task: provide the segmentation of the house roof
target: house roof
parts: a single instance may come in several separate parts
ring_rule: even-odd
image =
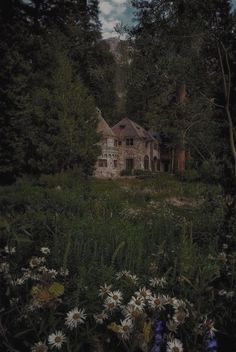
[[[142,127],[133,121],[127,118],[124,118],[115,125],[112,128],[113,133],[114,132],[116,136],[120,138],[129,137],[138,138],[146,140],[155,140],[153,136],[147,131]]]
[[[111,137],[115,137],[115,135],[114,133],[102,116],[101,111],[98,109],[97,108],[98,114],[98,119],[97,132],[100,133],[104,136]]]

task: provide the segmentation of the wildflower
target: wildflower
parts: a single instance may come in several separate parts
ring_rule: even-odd
[[[181,309],[177,310],[176,310],[174,315],[173,316],[174,323],[175,322],[178,324],[183,324],[188,316],[188,314],[185,310]]]
[[[34,344],[34,345],[31,349],[32,352],[44,352],[48,351],[48,348],[45,343],[44,343],[40,341],[39,342]]]
[[[178,324],[177,322],[173,320],[169,320],[166,324],[166,328],[167,327],[169,331],[176,333],[177,332]]]
[[[183,352],[183,345],[181,341],[177,339],[173,339],[167,343],[167,352]]]
[[[155,310],[156,309],[160,310],[165,309],[164,306],[165,302],[161,296],[157,296],[154,294],[153,296],[149,297],[148,302],[148,303],[150,307],[150,308]]]
[[[145,288],[147,287],[143,287],[138,289],[140,290],[138,291],[136,291],[135,294],[137,297],[138,298],[148,299],[152,294],[150,290],[148,289]]]
[[[125,307],[124,307],[122,312],[126,319],[131,319],[135,320],[136,319],[141,315],[143,310],[142,308],[137,308],[139,307],[129,304]]]
[[[102,297],[108,294],[109,293],[112,286],[113,285],[107,285],[105,282],[104,286],[100,286],[99,293],[98,297],[99,296],[100,296]]]
[[[85,321],[87,315],[85,314],[85,310],[83,309],[78,310],[78,308],[74,308],[74,309],[70,311],[67,313],[66,322],[65,321],[66,326],[72,330],[72,329],[77,327],[79,324],[83,324]]]
[[[55,331],[55,333],[52,333],[48,338],[48,342],[52,347],[56,347],[57,349],[61,349],[62,345],[66,340],[66,336],[64,335],[62,331]]]
[[[132,296],[130,302],[128,304],[133,306],[138,309],[142,311],[145,305],[145,303],[143,297],[138,297]]]
[[[96,322],[96,323],[101,324],[103,324],[106,319],[107,321],[108,317],[108,316],[105,311],[102,311],[102,312],[98,314],[94,314],[94,318]]]
[[[152,347],[151,352],[160,352],[160,351],[162,340],[163,325],[162,321],[157,320],[154,322],[153,329],[153,343]]]
[[[50,249],[47,247],[41,247],[40,252],[41,250],[41,253],[46,255],[50,254]]]
[[[69,274],[69,270],[66,268],[60,268],[60,272],[59,270],[60,275],[64,276],[68,276]]]
[[[132,330],[133,326],[133,321],[130,319],[123,319],[125,320],[121,320],[121,324],[120,331],[119,333],[121,334],[121,338],[126,340],[127,339],[128,339]]]
[[[43,263],[45,262],[45,258],[43,257],[37,257],[35,256],[31,258],[29,264],[31,268],[33,268],[37,267]]]
[[[116,280],[118,280],[124,277],[127,277],[131,275],[130,271],[124,270],[122,271],[117,273],[116,276]]]
[[[121,301],[123,297],[121,291],[117,290],[118,291],[111,291],[108,293],[108,297],[109,297],[111,302],[113,302],[114,300],[115,304],[120,304]]]
[[[133,284],[136,284],[138,281],[138,277],[136,275],[132,274],[128,275],[127,274],[127,278],[132,281]]]
[[[208,332],[206,335],[206,351],[212,352],[216,352],[217,350],[217,341],[216,341],[214,333]]]
[[[9,272],[9,267],[10,269],[9,263],[5,262],[1,262],[3,263],[0,263],[0,273],[8,274]]]
[[[104,305],[105,310],[114,311],[112,310],[116,309],[117,305],[118,305],[117,301],[113,300],[109,297],[107,297],[103,305]]]
[[[16,252],[16,248],[14,247],[5,246],[4,249],[5,252],[9,254],[14,254]]]
[[[152,288],[159,287],[163,288],[167,283],[166,279],[163,277],[164,278],[159,278],[155,277],[157,278],[152,278],[149,280],[150,286],[154,287]]]

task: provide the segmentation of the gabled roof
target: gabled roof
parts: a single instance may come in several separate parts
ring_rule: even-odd
[[[133,121],[127,118],[124,118],[114,126],[113,125],[112,130],[116,136],[120,138],[129,137],[138,138],[146,140],[155,140],[153,136],[147,131],[142,127]]]
[[[98,119],[97,132],[102,134],[102,136],[106,137],[114,137],[115,139],[115,135],[114,133],[102,116],[101,112],[98,108],[97,110],[98,112]]]

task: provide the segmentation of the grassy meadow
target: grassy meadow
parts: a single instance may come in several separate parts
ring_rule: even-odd
[[[204,332],[217,330],[219,347],[222,340],[232,345],[233,339],[229,332],[233,325],[233,288],[235,284],[235,254],[231,250],[233,238],[223,238],[222,234],[225,218],[225,204],[220,186],[180,180],[174,176],[164,174],[143,178],[122,178],[115,180],[82,180],[75,171],[53,176],[44,176],[38,179],[20,179],[14,185],[0,188],[0,198],[1,216],[0,220],[2,257],[1,274],[3,281],[2,299],[6,307],[2,312],[2,320],[8,329],[3,340],[4,350],[15,351],[31,350],[40,351],[36,341],[46,341],[49,334],[56,330],[64,330],[63,323],[65,314],[76,306],[84,309],[87,315],[75,336],[71,332],[63,346],[65,351],[149,351],[154,337],[150,331],[149,322],[158,318],[165,322],[165,332],[163,336],[163,347],[167,336],[176,337],[182,341],[185,351],[205,351],[206,339]],[[125,297],[132,297],[140,287],[149,287],[164,299],[163,309],[146,311],[145,322],[140,323],[131,337],[127,339],[119,332],[121,312],[116,311],[110,315],[104,302],[105,312],[109,317],[98,322],[93,316],[102,310],[102,302],[97,293],[105,283],[110,284]],[[184,313],[182,324],[170,327],[171,322],[176,322],[176,311]],[[167,308],[170,299],[182,302]],[[233,233],[235,224],[231,224]],[[47,273],[46,280],[42,274]]]

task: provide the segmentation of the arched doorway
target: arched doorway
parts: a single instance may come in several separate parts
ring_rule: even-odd
[[[145,170],[149,170],[149,158],[150,157],[146,156],[144,158],[144,168]]]

